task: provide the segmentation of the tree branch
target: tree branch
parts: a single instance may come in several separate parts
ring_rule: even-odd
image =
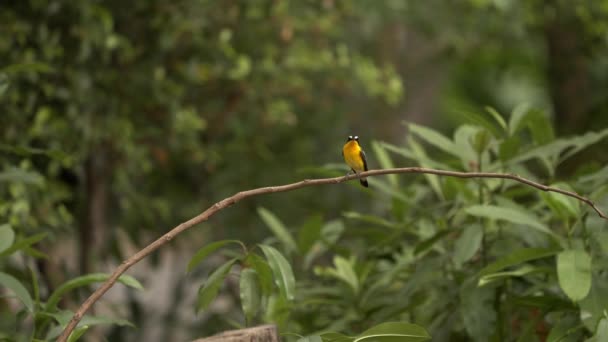
[[[309,186],[336,184],[359,178],[391,174],[411,173],[422,174],[430,174],[461,178],[488,178],[513,180],[546,192],[553,192],[574,198],[588,205],[602,218],[608,220],[607,216],[589,199],[573,192],[551,187],[511,174],[480,172],[461,172],[440,170],[417,167],[373,170],[362,173],[333,178],[309,179],[294,183],[284,185],[259,188],[240,192],[216,203],[200,214],[189,220],[180,224],[121,263],[107,280],[83,302],[59,337],[58,341],[65,342],[70,334],[75,328],[84,315],[90,308],[97,301],[114,285],[118,278],[132,266],[186,230],[207,220],[217,212],[247,198],[264,194],[289,191]]]

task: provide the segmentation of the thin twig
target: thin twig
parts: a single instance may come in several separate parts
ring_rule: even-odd
[[[551,187],[523,178],[517,175],[485,172],[461,172],[440,170],[417,167],[374,170],[340,177],[319,179],[309,179],[290,184],[260,188],[239,192],[234,195],[216,203],[200,214],[189,220],[180,224],[121,263],[107,280],[84,301],[75,313],[72,318],[59,337],[58,341],[65,342],[70,334],[75,328],[84,315],[90,308],[97,301],[114,285],[118,278],[132,266],[186,230],[207,220],[217,212],[247,198],[264,194],[289,191],[310,186],[336,184],[364,177],[406,173],[427,174],[461,178],[483,178],[508,179],[516,181],[546,192],[553,192],[574,198],[588,205],[602,218],[608,220],[607,216],[589,199],[574,192]]]

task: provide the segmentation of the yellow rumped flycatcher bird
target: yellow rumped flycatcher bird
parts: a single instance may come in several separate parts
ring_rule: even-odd
[[[365,153],[364,152],[359,144],[359,136],[348,136],[347,141],[342,150],[342,154],[346,163],[351,169],[355,173],[359,173],[368,170]],[[360,182],[364,187],[368,187],[368,183],[365,178],[361,178]]]

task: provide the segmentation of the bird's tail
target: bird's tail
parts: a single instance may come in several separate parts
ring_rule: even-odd
[[[368,183],[366,178],[361,178],[360,181],[361,185],[365,187],[368,187]]]

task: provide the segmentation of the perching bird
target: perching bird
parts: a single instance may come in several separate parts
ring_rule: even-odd
[[[346,163],[351,169],[355,173],[363,172],[368,170],[365,153],[361,148],[358,141],[359,137],[357,136],[348,136],[347,141],[343,148],[342,152],[344,159]],[[365,178],[361,178],[360,182],[364,187],[368,187],[368,183]]]

